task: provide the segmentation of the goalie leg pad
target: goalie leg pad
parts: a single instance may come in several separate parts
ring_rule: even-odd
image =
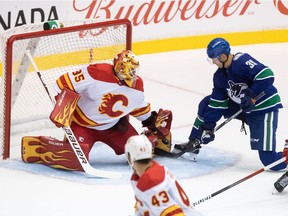
[[[27,163],[34,163],[43,164],[51,167],[56,168],[74,171],[84,171],[75,154],[70,144],[66,141],[60,141],[54,138],[43,136],[26,136],[22,138],[21,149],[22,160]],[[87,159],[89,155],[89,145],[81,143],[81,147]]]
[[[162,150],[166,152],[170,152],[171,150],[172,145],[171,143],[172,137],[171,132],[163,138],[162,136],[157,136],[157,133],[154,133],[149,130],[145,130],[142,134],[146,135],[150,142],[151,142],[154,149],[157,148]]]
[[[163,138],[158,138],[156,142],[155,148],[158,148],[164,151],[169,152],[171,151],[172,144],[171,141],[172,140],[171,136],[171,132],[168,132],[170,133]]]
[[[149,130],[144,130],[142,134],[144,134],[149,140],[152,144],[152,146],[154,149],[157,144],[157,142],[158,136],[154,133]]]

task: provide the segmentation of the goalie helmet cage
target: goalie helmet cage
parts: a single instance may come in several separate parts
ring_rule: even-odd
[[[52,98],[57,94],[53,88],[55,80],[62,74],[68,71],[76,71],[83,66],[88,64],[100,62],[105,63],[112,63],[115,56],[124,49],[132,50],[132,29],[131,22],[126,19],[104,21],[94,20],[62,21],[63,27],[49,30],[43,30],[44,22],[42,23],[21,26],[4,32],[1,36],[2,73],[0,91],[1,95],[0,102],[0,153],[3,159],[10,158],[11,140],[11,134],[18,132],[26,132],[30,130],[36,130],[45,127],[54,127],[48,118],[53,108],[50,98],[46,91],[37,74],[34,70],[29,59],[25,53],[29,51]],[[15,145],[20,148],[21,140],[16,140]]]

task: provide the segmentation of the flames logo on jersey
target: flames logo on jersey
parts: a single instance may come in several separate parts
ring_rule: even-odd
[[[118,94],[109,93],[107,94],[105,94],[102,98],[102,102],[98,109],[101,114],[105,114],[111,117],[118,117],[122,115],[123,113],[123,111],[121,111],[121,107],[127,107],[128,105],[128,100],[126,96],[121,94],[117,95]]]
[[[248,88],[247,84],[243,83],[234,83],[234,82],[230,80],[228,81],[229,89],[228,87],[227,92],[230,98],[235,102],[239,104],[241,103],[241,95],[243,90],[247,88]]]

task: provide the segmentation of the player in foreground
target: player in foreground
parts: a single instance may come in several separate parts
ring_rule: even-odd
[[[129,121],[129,116],[134,117],[142,122],[142,126],[147,128],[144,132],[152,142],[154,148],[160,148],[165,151],[170,151],[171,146],[164,144],[161,140],[171,140],[171,131],[172,111],[160,109],[158,112],[152,111],[149,103],[145,101],[143,80],[137,74],[139,67],[139,62],[131,51],[125,49],[114,58],[113,64],[102,63],[92,64],[75,71],[68,72],[60,76],[56,81],[55,88],[58,94],[56,97],[56,104],[50,116],[51,121],[58,127],[66,126],[70,126],[84,153],[87,159],[89,159],[89,153],[95,143],[100,141],[111,147],[117,155],[124,154],[124,147],[128,137],[139,134]],[[22,158],[24,162],[41,163],[52,167],[73,170],[78,170],[83,171],[81,166],[67,140],[62,141],[52,138],[43,136],[37,137],[27,137],[22,138]]]
[[[288,171],[282,175],[274,184],[275,190],[280,193],[281,193],[288,184]],[[283,157],[286,157],[286,162],[288,165],[288,139],[286,140],[285,141],[285,147],[283,151]]]
[[[242,121],[242,129],[245,129],[244,125],[248,124],[250,132],[250,146],[252,150],[257,150],[262,163],[266,166],[282,157],[282,152],[276,152],[276,133],[278,122],[278,109],[282,108],[280,97],[276,88],[273,84],[274,82],[274,74],[272,70],[248,54],[246,53],[240,53],[232,54],[229,42],[222,38],[215,38],[208,44],[207,53],[210,61],[217,66],[213,79],[213,87],[211,95],[207,96],[199,103],[197,116],[191,131],[188,142],[175,145],[175,154],[180,151],[196,153],[192,156],[196,157],[202,144],[206,144],[214,140],[215,136],[214,131],[216,124],[222,116],[226,119],[230,117],[241,109],[243,110],[236,118]],[[286,168],[286,164],[282,163],[271,169],[275,170],[280,170]],[[228,135],[227,144],[233,142],[233,138]],[[257,100],[254,99],[262,93],[266,94]]]
[[[125,154],[129,164],[133,170],[133,173],[131,177],[131,182],[135,195],[136,202],[135,207],[135,216],[141,216],[145,215],[156,216],[166,215],[189,216],[198,216],[203,215],[191,207],[189,199],[180,185],[169,170],[166,167],[159,164],[153,160],[153,148],[151,142],[143,135],[137,135],[129,138],[125,147]]]

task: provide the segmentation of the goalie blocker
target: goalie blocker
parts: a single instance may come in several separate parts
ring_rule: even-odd
[[[70,126],[71,120],[76,107],[77,103],[80,98],[79,94],[66,88],[63,88],[60,94],[55,97],[56,99],[56,103],[53,110],[50,115],[50,120],[58,127],[66,126]]]

